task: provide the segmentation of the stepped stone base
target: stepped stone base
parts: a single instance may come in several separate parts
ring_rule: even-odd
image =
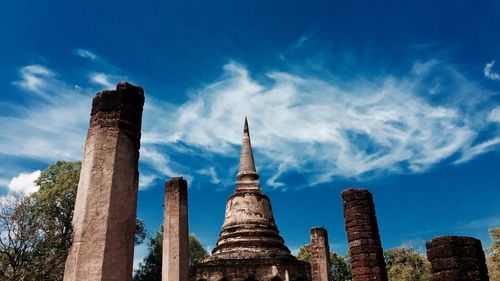
[[[300,261],[293,257],[289,258],[246,259],[224,259],[207,261],[191,268],[190,273],[190,281],[281,281],[311,281],[310,271],[311,272],[309,263]]]

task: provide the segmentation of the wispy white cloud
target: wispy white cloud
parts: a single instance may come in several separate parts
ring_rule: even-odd
[[[39,186],[35,185],[34,181],[40,176],[41,172],[40,170],[36,170],[36,171],[29,173],[20,173],[19,175],[12,178],[8,186],[10,192],[21,192],[25,194],[30,194],[37,191]]]
[[[21,80],[13,82],[13,84],[18,86],[30,92],[38,94],[42,97],[46,99],[45,93],[47,85],[45,81],[49,80],[53,81],[54,74],[51,70],[44,66],[35,64],[33,65],[29,65],[21,68],[20,71]]]
[[[487,139],[479,144],[475,143],[476,138],[487,125],[497,121],[500,110],[498,106],[490,113],[476,107],[475,96],[485,99],[489,93],[463,75],[451,65],[436,61],[417,63],[407,74],[399,77],[389,76],[342,81],[330,76],[326,78],[274,71],[267,72],[265,80],[256,80],[245,67],[236,63],[224,65],[224,76],[190,94],[186,102],[180,105],[174,105],[151,96],[146,99],[141,146],[141,163],[149,168],[141,176],[141,188],[146,188],[162,176],[170,177],[182,175],[191,180],[190,169],[170,158],[165,150],[180,154],[201,157],[225,156],[237,159],[244,115],[249,117],[252,137],[258,167],[272,173],[266,183],[276,187],[284,187],[283,176],[294,171],[307,176],[306,186],[330,181],[338,177],[360,177],[390,172],[421,172],[454,155],[457,163],[463,163],[497,147],[498,138]],[[82,153],[91,101],[96,89],[91,87],[74,87],[59,79],[55,72],[42,65],[30,65],[21,69],[19,81],[13,83],[38,98],[30,104],[17,110],[15,115],[0,116],[0,130],[7,132],[0,142],[0,153],[46,161],[79,159]],[[448,98],[445,102],[435,102],[436,95],[422,95],[422,89],[430,89],[429,78],[437,68],[444,81],[451,81],[452,87],[440,83],[439,92]],[[113,88],[113,75],[93,71],[89,77],[92,84]],[[210,168],[201,168],[197,173],[209,176],[213,184],[226,181],[225,176]]]
[[[500,74],[497,73],[492,70],[492,69],[496,62],[494,60],[486,64],[483,70],[484,76],[489,79],[495,81],[496,81],[500,80]]]
[[[141,173],[139,177],[139,190],[145,190],[151,186],[158,178],[158,176],[153,174],[145,174]]]
[[[92,61],[96,60],[98,57],[96,54],[88,50],[80,48],[76,48],[73,53],[78,56],[88,59]]]
[[[457,153],[469,154],[474,140],[483,126],[473,109],[463,106],[458,98],[456,102],[437,104],[430,101],[417,93],[424,85],[431,70],[439,68],[463,88],[478,94],[485,91],[464,77],[451,66],[438,62],[417,64],[406,77],[380,77],[373,80],[349,81],[349,86],[343,87],[329,80],[278,72],[268,72],[267,77],[274,82],[266,84],[253,79],[245,67],[234,63],[226,64],[223,78],[201,89],[184,104],[178,108],[169,126],[164,126],[162,130],[149,133],[166,136],[162,143],[182,142],[208,152],[230,156],[237,156],[236,148],[241,142],[240,132],[244,116],[249,116],[252,138],[260,167],[274,171],[274,175],[267,183],[279,187],[282,174],[295,170],[311,177],[309,184],[327,182],[336,177],[355,177],[378,172],[421,172]],[[446,93],[451,97],[460,93]]]
[[[89,76],[90,81],[95,84],[98,85],[102,86],[108,89],[110,89],[114,88],[117,81],[113,81],[116,83],[114,83],[110,81],[111,77],[108,75],[104,73],[98,72],[92,72]]]
[[[221,183],[221,181],[218,176],[216,172],[215,167],[210,167],[196,171],[202,175],[209,176],[211,184],[217,184]]]
[[[84,91],[65,83],[57,78],[53,71],[44,66],[36,65],[29,65],[20,70],[20,80],[13,82],[28,94],[33,93],[37,94],[21,107],[15,107],[11,115],[0,115],[0,128],[4,134],[0,141],[0,154],[29,158],[47,162],[63,159],[68,160],[78,159],[81,157],[84,138],[88,121],[89,110],[91,102],[91,95],[88,90]],[[37,82],[32,82],[34,74]]]
[[[480,143],[476,145],[472,146],[466,150],[464,150],[460,158],[453,162],[456,164],[460,164],[468,161],[479,155],[483,154],[494,149],[494,148],[500,144],[500,137],[495,137],[493,138],[488,140]]]
[[[20,69],[20,79],[12,83],[29,94],[34,94],[33,98],[21,106],[12,105],[13,111],[8,115],[0,115],[0,129],[4,134],[0,141],[0,154],[31,159],[49,164],[58,160],[76,160],[81,159],[86,133],[88,126],[91,103],[97,89],[92,87],[75,87],[58,78],[56,72],[43,65],[29,65]],[[167,166],[169,159],[157,152],[151,144],[145,144],[141,150],[141,161],[154,170],[140,175],[140,186],[141,190],[145,189],[155,182],[159,174],[171,176],[178,175]],[[153,115],[159,117],[157,107],[145,105],[145,115]],[[19,173],[19,171],[4,171],[6,176]],[[9,183],[0,181],[0,185],[7,187]],[[145,118],[148,122],[155,123],[153,119]],[[107,84],[108,88],[114,88],[113,84]],[[161,101],[154,104],[162,107]],[[153,98],[147,98],[148,103]]]
[[[500,106],[497,106],[492,110],[488,116],[488,120],[492,122],[496,122],[500,123]]]

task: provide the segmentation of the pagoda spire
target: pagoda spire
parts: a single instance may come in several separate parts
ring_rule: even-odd
[[[258,182],[259,175],[257,174],[254,160],[249,131],[247,117],[245,117],[244,127],[243,132],[243,137],[240,158],[240,162],[239,171],[237,175],[238,183],[237,182],[238,189],[260,189],[260,186]]]

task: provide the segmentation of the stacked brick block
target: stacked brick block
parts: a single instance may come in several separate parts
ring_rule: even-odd
[[[453,236],[442,236],[434,239],[426,243],[427,253],[427,257],[431,264],[431,281],[489,281],[485,260],[485,257],[480,240],[471,237]]]
[[[352,281],[358,281],[379,280],[386,281],[388,280],[385,261],[384,262],[383,250],[381,245],[373,198],[371,193],[365,189],[348,189],[342,191],[342,195],[344,211],[344,217],[351,258]]]

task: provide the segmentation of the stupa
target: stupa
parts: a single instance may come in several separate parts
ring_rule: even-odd
[[[224,222],[216,246],[213,250],[211,256],[199,264],[190,268],[190,281],[262,281],[266,280],[281,281],[311,281],[311,271],[309,263],[297,260],[290,252],[279,233],[277,226],[274,220],[271,204],[269,198],[261,189],[253,155],[247,119],[245,118],[239,170],[237,177],[236,190],[227,200]]]

